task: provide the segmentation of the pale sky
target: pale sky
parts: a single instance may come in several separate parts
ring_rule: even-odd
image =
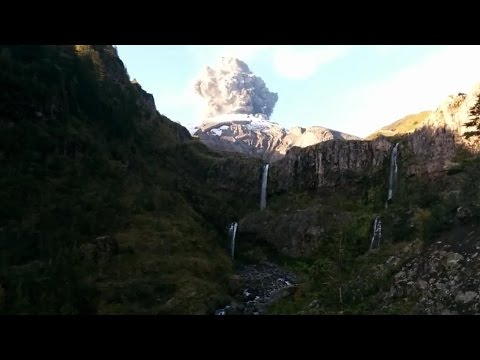
[[[287,128],[294,126],[307,127],[317,125],[363,137],[388,124],[406,115],[426,110],[433,110],[450,95],[469,91],[480,79],[480,45],[448,45],[444,46],[414,45],[318,45],[312,46],[298,45],[118,45],[118,51],[132,79],[136,78],[145,90],[153,94],[159,112],[187,127],[199,123],[203,112],[202,99],[193,93],[193,83],[206,65],[214,66],[220,56],[234,56],[247,63],[253,73],[263,79],[270,91],[278,93],[279,98],[270,119]]]

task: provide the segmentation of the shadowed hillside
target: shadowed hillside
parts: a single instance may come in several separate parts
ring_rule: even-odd
[[[122,313],[126,314],[207,313],[226,295],[231,266],[226,250],[226,227],[249,208],[256,205],[260,164],[238,156],[227,158],[208,149],[190,136],[187,130],[157,112],[152,95],[146,93],[137,82],[132,83],[113,46],[0,46],[0,263],[0,312],[22,314]],[[230,173],[242,172],[244,188],[236,188],[220,176],[223,169],[230,169]]]

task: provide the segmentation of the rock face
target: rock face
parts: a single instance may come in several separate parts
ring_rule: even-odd
[[[289,130],[283,128],[277,124],[271,122],[260,116],[254,117],[249,115],[235,114],[228,114],[203,123],[194,133],[203,143],[213,150],[222,151],[238,152],[270,162],[276,161],[282,158],[288,150],[295,146],[303,148],[312,145],[331,139],[341,139],[350,140],[359,138],[354,136],[332,130],[319,126],[315,126],[307,128],[298,127],[294,127]]]
[[[382,138],[373,141],[362,141],[354,140],[350,141],[334,140],[324,142],[304,149],[294,148],[289,151],[284,159],[272,164],[270,172],[271,191],[285,191],[291,189],[303,190],[308,189],[313,189],[325,186],[334,186],[349,180],[345,173],[355,174],[362,172],[372,172],[382,169],[392,146],[391,142]]]
[[[239,228],[243,238],[254,238],[260,241],[265,241],[271,245],[284,255],[295,257],[310,256],[315,250],[321,242],[325,234],[325,224],[328,220],[320,216],[320,209],[314,208],[286,212],[279,215],[275,213],[266,211],[260,214],[254,213],[244,218],[240,223]]]
[[[182,126],[180,126],[176,123],[171,121],[164,116],[160,115],[156,108],[156,107],[153,95],[145,91],[139,83],[135,79],[131,83],[135,92],[137,96],[137,100],[136,102],[140,111],[142,115],[142,120],[145,122],[150,122],[149,126],[159,126],[156,124],[160,123],[162,127],[168,128],[170,132],[178,141],[182,141],[186,140],[191,139],[191,136],[187,129]]]
[[[464,125],[470,117],[470,110],[478,101],[478,97],[480,94],[480,83],[477,83],[468,94],[460,93],[457,95],[451,95],[443,102],[440,105],[425,121],[425,126],[432,128],[440,128],[449,129],[456,134],[461,136],[470,129]]]
[[[207,177],[207,181],[218,190],[223,191],[228,191],[234,188],[237,194],[256,196],[260,197],[261,174],[262,164],[260,160],[248,158],[239,154],[234,154],[237,156],[221,157],[208,168]]]
[[[430,178],[438,176],[445,172],[453,164],[452,160],[456,152],[461,145],[462,141],[458,134],[442,126],[440,127],[424,127],[406,138],[401,147],[405,155],[405,176],[425,176]]]
[[[392,147],[399,141],[399,156],[403,169],[403,176],[416,176],[433,178],[439,176],[449,169],[454,164],[453,158],[459,148],[480,149],[474,139],[466,140],[462,135],[467,131],[472,130],[463,125],[470,117],[470,109],[477,103],[480,90],[480,83],[468,95],[462,94],[451,96],[445,101],[423,121],[424,126],[412,133],[393,139],[381,136],[371,141],[350,141],[332,140],[304,148],[294,147],[288,150],[285,157],[270,167],[270,191],[283,191],[291,189],[305,190],[327,186],[332,187],[349,180],[349,173],[356,176],[361,172],[368,173],[382,170],[389,158]]]

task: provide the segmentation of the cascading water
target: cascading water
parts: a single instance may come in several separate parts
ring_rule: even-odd
[[[377,249],[380,247],[381,233],[381,229],[382,225],[381,220],[379,216],[376,216],[374,223],[373,234],[372,238],[371,243],[370,249]]]
[[[266,206],[266,198],[267,186],[268,174],[269,164],[265,164],[263,168],[262,180],[261,191],[261,199],[260,208],[261,210],[265,208]]]
[[[396,184],[395,184],[397,177],[398,168],[397,163],[398,149],[399,143],[396,143],[392,151],[391,160],[390,172],[389,183],[388,193],[387,200],[384,207],[388,208],[388,202],[392,200],[393,196],[393,190]]]
[[[235,243],[236,233],[238,224],[236,223],[238,222],[233,222],[230,227],[229,229],[230,245],[231,255],[232,259],[234,259]]]

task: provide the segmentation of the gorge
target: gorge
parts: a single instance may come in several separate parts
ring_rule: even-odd
[[[277,130],[260,115],[253,114],[202,128],[196,136],[157,111],[153,96],[130,78],[114,46],[95,45],[1,46],[0,54],[0,146],[0,271],[0,314],[8,314],[316,314],[478,314],[479,310],[480,190],[475,184],[480,173],[478,136],[465,136],[476,127],[466,124],[478,115],[480,86],[447,99],[406,132],[382,132],[365,141],[353,136],[327,134],[325,128],[290,130],[297,140],[287,141],[288,134],[280,134],[281,141],[261,140],[240,150],[209,147],[201,135],[216,129],[225,137],[238,137],[247,125],[257,134],[268,125],[272,135]],[[257,83],[262,92],[249,91],[263,101],[218,102],[213,95],[215,108],[251,107],[270,114],[278,98],[258,80],[245,75],[244,83]],[[242,63],[228,63],[233,67],[247,71]],[[203,94],[210,94],[202,82],[199,86]],[[321,141],[307,133],[322,133]]]

